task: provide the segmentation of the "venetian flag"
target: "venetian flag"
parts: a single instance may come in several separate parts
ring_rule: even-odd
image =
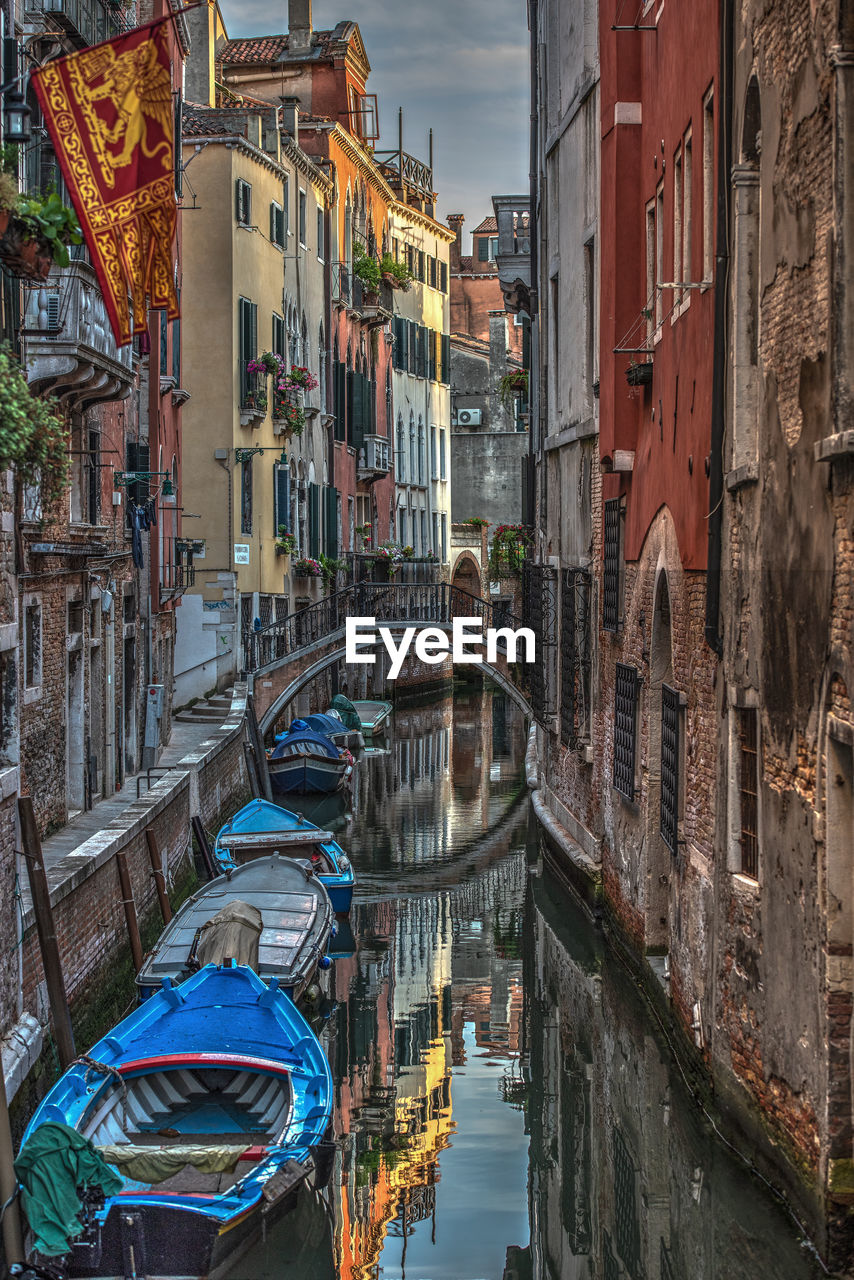
[[[33,85],[99,279],[115,338],[120,347],[147,328],[147,307],[165,310],[171,319],[179,315],[173,264],[173,245],[177,221],[174,167],[174,118],[168,18],[45,65],[32,74]]]

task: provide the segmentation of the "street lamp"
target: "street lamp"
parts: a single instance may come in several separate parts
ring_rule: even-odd
[[[22,94],[18,91],[10,91],[6,93],[3,108],[3,119],[4,141],[13,144],[27,143],[31,136],[30,120],[31,110]]]

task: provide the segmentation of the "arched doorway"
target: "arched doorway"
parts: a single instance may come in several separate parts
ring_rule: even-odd
[[[480,569],[477,563],[470,554],[465,553],[460,556],[454,567],[452,578],[452,586],[464,590],[475,597],[482,597],[482,587]]]

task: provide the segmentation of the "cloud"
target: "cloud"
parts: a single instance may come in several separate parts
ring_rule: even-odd
[[[341,19],[358,22],[372,67],[369,88],[378,95],[382,150],[397,146],[398,106],[404,109],[404,147],[413,154],[426,160],[428,128],[434,129],[434,180],[439,193],[439,213],[464,212],[469,230],[490,213],[493,193],[527,191],[528,46],[526,0],[432,0],[428,6],[391,0],[313,0],[313,22],[316,29],[333,28]],[[287,30],[287,3],[280,0],[220,0],[230,36],[276,33]]]

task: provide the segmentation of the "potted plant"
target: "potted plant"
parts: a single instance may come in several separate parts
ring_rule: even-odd
[[[323,576],[323,572],[321,564],[315,559],[308,557],[301,557],[295,561],[292,567],[293,575],[298,578],[319,578]]]
[[[489,567],[492,578],[497,579],[503,570],[515,574],[520,573],[526,549],[530,542],[530,533],[524,525],[513,524],[511,525],[498,525],[494,534],[489,559]]]
[[[527,396],[529,384],[529,377],[528,370],[521,369],[508,372],[500,379],[499,387],[502,404],[507,407],[517,395]]]
[[[286,393],[275,390],[272,415],[275,427],[286,436],[301,435],[304,429],[306,420],[304,409],[287,398]]]
[[[391,253],[387,252],[382,255],[379,265],[381,276],[392,288],[404,291],[408,290],[413,278],[405,263],[396,261]]]
[[[285,525],[281,523],[278,527],[278,534],[275,544],[275,549],[276,555],[292,555],[297,549],[297,538],[293,533],[289,533]]]
[[[320,559],[321,574],[323,579],[324,592],[330,590],[334,585],[339,571],[347,568],[347,560],[328,557],[321,552]]]
[[[490,522],[488,519],[480,517],[471,517],[462,522],[477,529],[482,529],[488,527]]]
[[[263,352],[261,356],[250,360],[247,365],[247,372],[261,374],[265,376],[283,373],[284,362],[281,356],[270,352]]]
[[[361,247],[357,246],[354,254],[353,267],[353,273],[362,283],[367,294],[378,295],[381,278],[380,264],[372,257],[367,254]]]
[[[0,469],[14,468],[20,481],[29,485],[40,484],[45,506],[61,495],[69,481],[68,426],[52,402],[33,395],[29,388],[24,370],[8,348],[0,346]]]
[[[371,523],[367,522],[365,524],[354,526],[354,532],[361,540],[363,552],[368,547],[371,542],[372,536],[371,532],[372,528]]]
[[[412,545],[408,544],[402,547],[402,558],[408,561],[413,559],[415,555],[414,548]]]
[[[634,387],[640,387],[650,385],[653,377],[653,364],[651,360],[642,363],[638,363],[633,360],[626,369],[626,379],[629,386]]]
[[[0,242],[0,257],[8,268],[20,276],[35,279],[46,279],[52,263],[65,268],[69,263],[68,245],[82,243],[82,233],[75,211],[63,204],[57,193],[53,192],[43,198],[20,196]]]

